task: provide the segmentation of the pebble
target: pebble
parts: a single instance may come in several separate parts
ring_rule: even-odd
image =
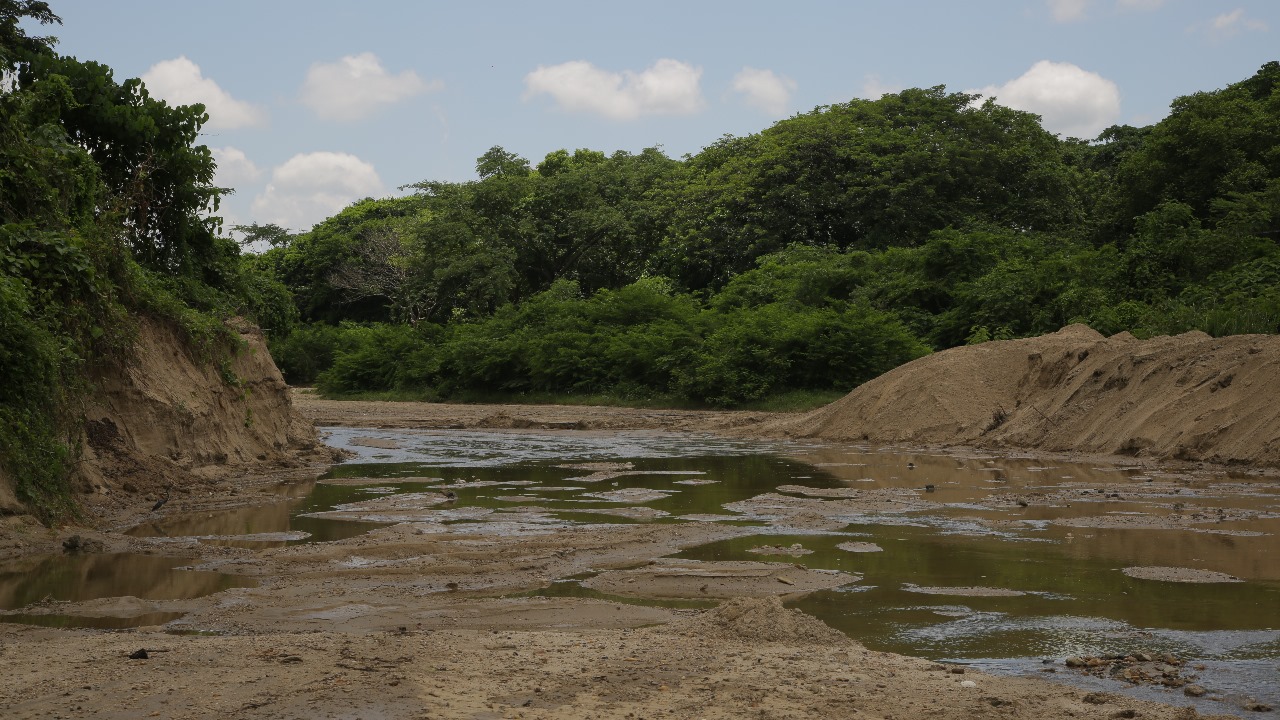
[[[973,688],[977,687],[977,682],[970,680],[965,680],[960,683],[960,686],[964,688]]]
[[[1206,694],[1207,690],[1203,687],[1197,684],[1190,684],[1185,687],[1183,691],[1186,696],[1193,697],[1200,697]]]

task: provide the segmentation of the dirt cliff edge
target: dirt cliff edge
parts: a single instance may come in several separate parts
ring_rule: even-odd
[[[197,360],[173,326],[144,317],[139,323],[136,347],[124,364],[99,372],[92,380],[95,389],[86,406],[82,452],[72,477],[73,489],[85,494],[86,502],[100,509],[138,501],[135,496],[156,497],[166,490],[182,493],[237,472],[299,466],[310,461],[331,459],[331,451],[319,443],[313,424],[293,411],[289,390],[267,351],[264,335],[256,326],[236,318],[227,323],[240,337],[239,348],[224,360]]]
[[[1051,335],[954,348],[905,364],[857,388],[841,400],[801,416],[777,420],[763,428],[767,434],[882,443],[951,444],[1142,456],[1157,458],[1280,466],[1280,336],[1246,335],[1215,338],[1200,332],[1138,340],[1126,332],[1106,338],[1084,325],[1073,325]]]

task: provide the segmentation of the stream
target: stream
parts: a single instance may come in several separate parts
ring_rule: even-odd
[[[860,581],[788,602],[874,649],[969,665],[989,672],[1030,675],[1217,712],[1238,712],[1237,701],[1246,696],[1280,707],[1280,484],[1274,476],[1159,473],[1123,465],[1073,464],[982,454],[961,456],[807,443],[750,441],[652,432],[519,432],[379,430],[324,428],[326,442],[357,454],[316,481],[281,488],[283,503],[204,514],[168,516],[136,527],[129,534],[256,548],[341,540],[393,522],[435,522],[440,528],[499,534],[546,532],[571,524],[718,522],[741,528],[734,538],[687,549],[674,557],[707,561],[777,561],[851,573]],[[132,554],[28,559],[22,567],[0,567],[0,609],[17,610],[39,601],[121,596],[188,599],[244,584],[241,578],[184,568],[182,561]],[[1168,652],[1195,664],[1199,683],[1215,691],[1194,701],[1176,690],[1125,683],[1066,670],[1063,657]],[[807,528],[779,521],[779,508],[805,500],[849,500],[828,524]],[[1212,571],[1221,582],[1172,582],[1131,570],[1154,567]],[[119,619],[10,614],[3,620],[122,628]],[[533,594],[602,597],[573,578],[562,578]],[[443,505],[414,499],[447,491],[457,499]],[[148,625],[172,620],[148,616]],[[858,498],[877,498],[862,508]]]

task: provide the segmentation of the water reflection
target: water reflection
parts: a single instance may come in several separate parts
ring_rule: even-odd
[[[177,600],[199,597],[238,587],[252,587],[257,584],[253,579],[213,572],[182,569],[185,559],[133,554],[32,556],[0,565],[0,610],[12,610],[50,602],[76,602],[109,598],[135,598],[143,600]],[[180,617],[181,613],[151,612],[137,601],[122,601],[102,607],[100,616],[75,616],[62,614],[22,613],[0,614],[0,621],[63,627],[123,628],[164,623]]]

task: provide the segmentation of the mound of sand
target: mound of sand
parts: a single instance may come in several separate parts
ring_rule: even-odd
[[[685,623],[673,625],[673,629],[705,638],[747,641],[755,643],[783,642],[798,645],[819,645],[841,647],[855,644],[846,635],[797,609],[787,610],[778,597],[740,597],[731,599]]]
[[[1217,338],[1198,332],[1140,340],[1125,332],[1107,339],[1084,325],[1073,325],[1046,336],[954,348],[908,363],[864,384],[837,402],[801,416],[774,421],[764,428],[768,434],[882,443],[950,444],[1112,454],[1280,466],[1280,336],[1247,335]]]

